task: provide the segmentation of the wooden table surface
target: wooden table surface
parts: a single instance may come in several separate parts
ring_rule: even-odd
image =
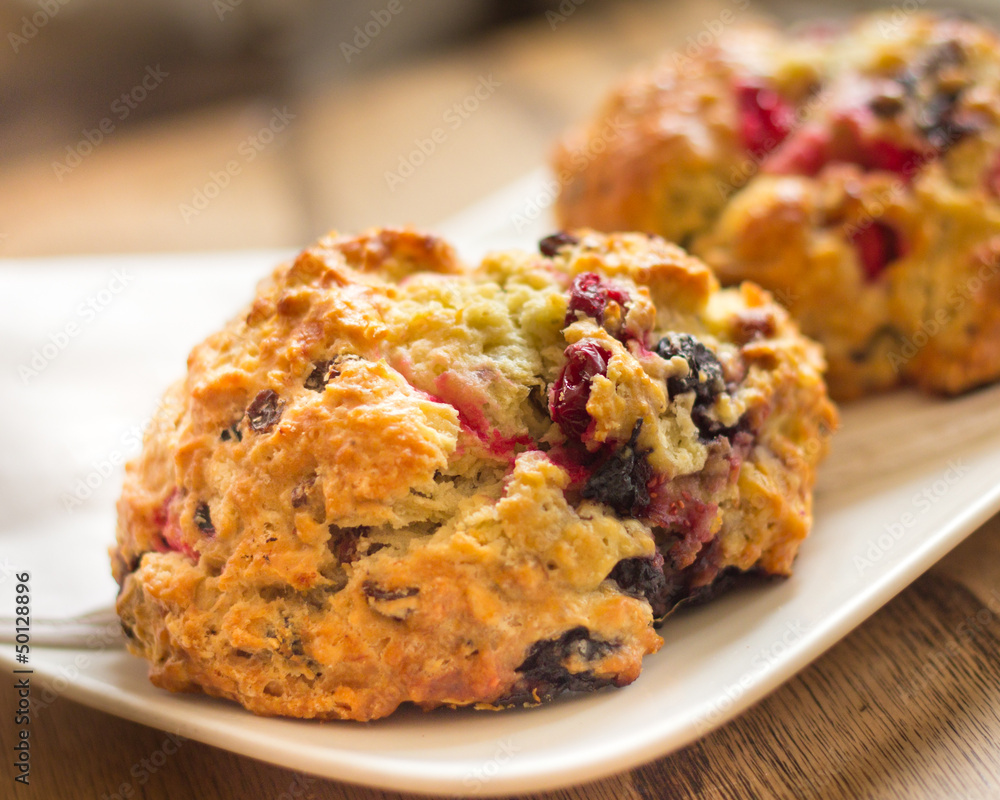
[[[707,0],[694,7],[634,2],[590,10],[584,5],[561,20],[539,19],[405,65],[369,70],[352,79],[129,126],[127,119],[66,173],[55,168],[80,135],[67,130],[63,146],[23,154],[0,165],[0,257],[70,253],[219,249],[301,245],[328,228],[348,230],[381,223],[433,224],[544,162],[553,138],[566,123],[588,112],[598,95],[625,67],[666,46],[678,45],[734,4],[731,0]],[[1000,798],[1000,519],[994,519],[818,661],[742,716],[681,751],[639,769],[590,785],[539,796],[583,800],[610,798]],[[164,733],[60,699],[33,732],[32,785],[11,795],[6,756],[0,797],[111,799],[124,781],[142,798],[383,798],[400,796],[312,778],[190,741],[136,783],[132,770],[164,746]],[[404,182],[390,187],[386,174],[438,125],[447,109],[470,94],[482,79],[498,85]],[[16,702],[9,680],[0,681],[0,706],[6,719]],[[250,160],[245,144],[253,136],[269,139]],[[259,134],[278,114],[280,131],[270,138]],[[5,720],[0,735],[5,754],[12,725]],[[218,176],[234,161],[239,169],[226,182]]]

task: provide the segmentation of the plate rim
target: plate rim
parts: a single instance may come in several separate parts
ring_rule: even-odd
[[[864,622],[1000,510],[1000,485],[999,481],[953,515],[939,531],[864,583],[857,593],[831,613],[826,614],[788,650],[786,657],[752,678],[744,690],[723,711],[713,710],[709,721],[702,724],[671,725],[667,716],[660,724],[646,725],[636,735],[603,744],[603,751],[585,747],[545,763],[539,758],[512,762],[476,789],[464,784],[463,766],[459,761],[419,763],[418,759],[377,752],[360,757],[355,751],[325,746],[322,754],[312,747],[297,751],[298,744],[267,742],[269,732],[233,724],[231,719],[191,715],[177,726],[186,706],[179,703],[170,711],[169,704],[176,697],[147,683],[146,688],[168,703],[148,705],[144,694],[83,672],[58,695],[127,720],[164,730],[261,761],[355,785],[429,795],[441,793],[486,796],[553,790],[587,783],[621,773],[681,749],[731,721],[793,677]],[[233,258],[286,258],[289,251],[283,248],[177,253],[92,255],[0,260],[2,266],[64,266],[84,260],[106,264],[111,260],[155,260],[163,262],[196,258],[231,263]],[[465,224],[535,184],[547,172],[541,167],[511,182],[433,229],[453,230],[457,221]],[[28,664],[43,683],[63,678],[51,664]],[[7,647],[0,649],[0,668],[10,671],[20,668]],[[32,652],[93,653],[87,649],[32,646]],[[121,648],[120,653],[140,666],[144,663]],[[232,704],[241,715],[249,713]]]
[[[688,725],[676,733],[656,728],[637,738],[638,742],[610,748],[606,755],[594,759],[577,753],[572,761],[563,758],[553,767],[542,767],[540,761],[527,762],[538,767],[503,770],[472,792],[459,775],[443,775],[440,763],[419,771],[415,760],[395,760],[396,769],[385,769],[394,759],[358,759],[356,752],[328,749],[322,759],[308,750],[291,754],[279,748],[269,755],[254,734],[235,730],[235,738],[219,741],[223,732],[217,719],[210,724],[194,717],[179,728],[170,714],[157,707],[142,708],[143,697],[82,673],[76,681],[70,681],[58,695],[110,714],[275,765],[365,787],[430,795],[443,794],[495,797],[514,793],[550,791],[597,781],[630,770],[667,755],[698,740],[731,721],[793,677],[864,622],[1000,510],[1000,482],[954,518],[946,530],[883,573],[837,613],[827,616],[799,641],[779,667],[766,670],[722,713],[713,714],[712,722],[696,729]],[[28,665],[45,683],[62,677],[46,665]],[[0,652],[0,666],[11,671],[19,667],[6,648]],[[68,653],[92,653],[87,649],[38,646],[31,651],[60,651]],[[122,648],[118,652],[141,665],[141,659]],[[199,695],[189,696],[198,701],[210,698]]]

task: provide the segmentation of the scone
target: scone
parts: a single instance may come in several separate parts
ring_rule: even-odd
[[[608,98],[595,120],[567,135],[553,157],[562,190],[556,213],[561,225],[653,231],[687,246],[714,268],[724,284],[750,279],[772,291],[792,312],[805,333],[823,342],[830,366],[828,380],[833,396],[846,399],[910,382],[933,392],[958,393],[1000,377],[1000,38],[969,20],[899,12],[866,18],[843,30],[825,25],[787,33],[762,25],[733,30],[695,58],[675,53],[631,76]]]
[[[113,572],[121,587],[117,607],[132,651],[149,660],[151,680],[160,687],[230,698],[259,714],[368,720],[388,715],[401,704],[494,707],[537,704],[563,692],[629,684],[662,642],[653,625],[681,602],[697,598],[735,570],[786,575],[810,526],[813,477],[836,419],[824,385],[822,352],[754,285],[722,291],[705,265],[660,239],[641,235],[559,234],[542,241],[540,253],[498,252],[468,270],[442,240],[408,230],[374,230],[356,237],[330,235],[264,280],[247,311],[192,351],[186,377],[167,392],[137,460],[129,465],[121,499]]]

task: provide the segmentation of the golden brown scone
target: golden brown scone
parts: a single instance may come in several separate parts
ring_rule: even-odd
[[[862,19],[844,30],[828,26],[785,33],[759,24],[730,32],[695,58],[676,53],[629,77],[610,97],[593,121],[566,136],[553,160],[564,188],[556,212],[562,225],[652,231],[684,244],[714,267],[724,284],[752,280],[774,292],[809,334],[825,344],[832,395],[846,399],[909,382],[934,392],[957,393],[1000,378],[1000,63],[1000,40],[990,31],[964,19],[897,12]]]
[[[356,237],[327,236],[262,282],[248,311],[192,351],[186,378],[168,391],[138,459],[129,465],[119,508],[118,545],[112,556],[120,613],[132,651],[147,658],[157,686],[230,698],[259,714],[368,720],[388,715],[401,704],[500,707],[540,703],[558,693],[629,684],[662,641],[652,626],[680,602],[703,596],[719,577],[743,570],[786,575],[810,526],[813,477],[836,419],[822,380],[823,358],[767,294],[752,285],[721,291],[706,266],[656,237],[578,232],[543,239],[541,253],[499,252],[467,270],[444,242],[412,231],[374,230]]]

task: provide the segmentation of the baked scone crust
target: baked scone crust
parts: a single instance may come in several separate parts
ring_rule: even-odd
[[[662,234],[705,259],[727,285],[750,279],[775,293],[809,335],[823,343],[829,363],[828,383],[835,398],[847,399],[909,383],[932,392],[954,394],[1000,378],[1000,118],[1000,41],[993,32],[968,20],[922,13],[889,13],[862,18],[844,30],[830,25],[786,33],[761,23],[729,31],[695,57],[676,52],[630,75],[608,98],[593,119],[566,135],[552,159],[563,189],[556,206],[560,224],[610,230],[635,229]]]
[[[406,701],[422,707],[533,705],[559,693],[630,684],[662,642],[653,623],[736,569],[786,575],[811,522],[811,486],[836,418],[824,387],[822,355],[766,293],[751,285],[721,292],[706,266],[658,238],[577,231],[542,242],[546,253],[492,253],[476,270],[462,266],[446,242],[411,230],[373,230],[358,236],[329,235],[263,280],[248,311],[191,351],[186,377],[167,392],[146,435],[142,454],[127,467],[112,565],[121,588],[117,606],[133,652],[147,658],[155,685],[232,699],[258,714],[363,721],[386,716]],[[587,352],[604,359],[604,371],[570,387],[575,363]],[[572,308],[603,293],[612,298],[603,307]]]

